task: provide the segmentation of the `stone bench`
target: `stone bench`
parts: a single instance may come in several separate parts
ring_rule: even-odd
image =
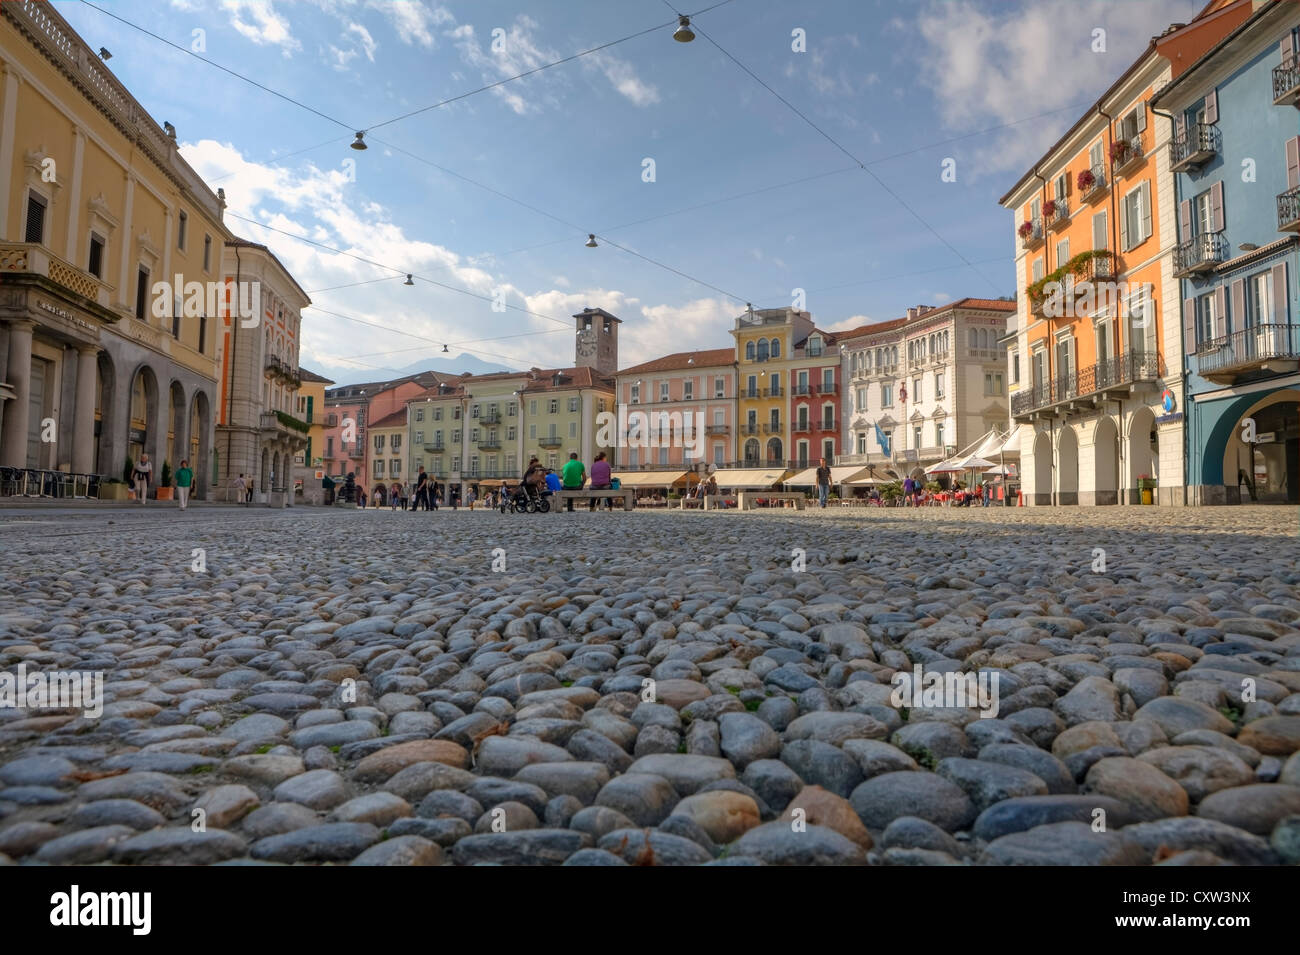
[[[796,510],[804,509],[807,503],[807,496],[801,492],[751,491],[740,491],[737,496],[737,505],[740,510],[752,509],[754,502],[759,499],[770,501],[792,501]]]
[[[622,497],[625,511],[632,511],[635,506],[635,492],[632,488],[618,489],[594,489],[585,488],[576,490],[561,490],[553,492],[551,498],[551,511],[557,513],[566,509],[565,500],[586,500]]]

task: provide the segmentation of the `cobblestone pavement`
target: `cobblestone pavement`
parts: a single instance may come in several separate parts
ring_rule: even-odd
[[[41,506],[0,510],[0,678],[0,863],[688,864],[1253,864],[1300,861],[1300,560],[1296,508],[1091,508],[520,515],[295,509]],[[71,674],[102,674],[102,707],[56,708],[38,690],[68,688]]]

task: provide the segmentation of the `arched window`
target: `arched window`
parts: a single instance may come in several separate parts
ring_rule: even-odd
[[[744,455],[746,464],[757,464],[759,461],[759,443],[757,439],[751,438],[745,442]]]
[[[759,340],[757,346],[757,359],[759,362],[768,360],[769,356],[769,350],[767,340]]]
[[[775,338],[771,340],[771,355],[773,359],[781,357],[781,345],[780,340]]]
[[[943,349],[942,349],[945,354],[948,353],[950,346],[949,332],[945,331],[943,334]]]
[[[970,328],[968,334],[968,340],[969,348],[974,349],[978,347],[978,334],[976,329]]]
[[[755,361],[755,346],[753,341],[751,341],[746,343],[745,351],[746,353],[746,361]]]

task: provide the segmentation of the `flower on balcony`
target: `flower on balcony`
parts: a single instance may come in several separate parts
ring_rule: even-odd
[[[1043,213],[1044,217],[1049,218],[1053,217],[1056,214],[1057,208],[1056,204],[1054,200],[1048,200],[1043,206]]]
[[[1026,219],[1017,230],[1019,236],[1023,239],[1027,239],[1033,234],[1034,226],[1032,222]]]
[[[1077,174],[1076,185],[1079,191],[1083,192],[1092,188],[1096,182],[1096,178],[1090,169],[1084,169]]]
[[[1112,162],[1121,162],[1127,158],[1131,148],[1130,144],[1127,140],[1119,139],[1112,142],[1109,152]]]

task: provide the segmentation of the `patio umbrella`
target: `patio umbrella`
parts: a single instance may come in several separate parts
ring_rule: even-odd
[[[966,469],[952,461],[944,461],[925,469],[925,474],[929,475],[934,474],[960,473]]]

